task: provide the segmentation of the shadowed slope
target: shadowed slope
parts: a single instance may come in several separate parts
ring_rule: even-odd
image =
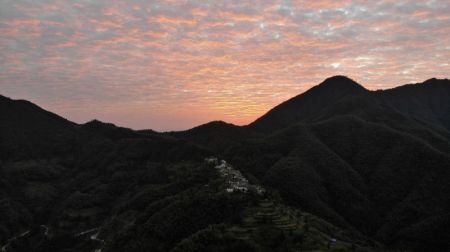
[[[55,114],[44,110],[30,102],[22,100],[13,100],[0,95],[0,159],[15,159],[48,156],[52,156],[56,153],[60,155],[70,150],[70,144],[68,144],[72,138],[76,124],[69,121]]]
[[[297,96],[277,106],[248,126],[250,129],[263,132],[271,132],[280,129],[300,120],[309,120],[314,118],[319,114],[321,110],[343,98],[350,96],[361,95],[368,93],[366,89],[352,80],[344,76],[335,76],[327,79],[319,85],[312,88],[304,93]]]
[[[242,210],[256,200],[252,195],[230,194],[223,190],[223,182],[212,169],[201,161],[212,155],[224,157],[252,183],[262,184],[273,198],[298,209],[307,210],[360,237],[369,237],[395,248],[407,248],[416,251],[446,251],[449,247],[450,166],[449,99],[449,81],[432,79],[422,84],[409,85],[386,91],[368,91],[355,82],[343,76],[336,76],[278,106],[250,125],[241,127],[221,122],[213,122],[182,132],[159,133],[149,130],[135,131],[95,120],[82,125],[77,125],[27,102],[0,97],[0,151],[0,211],[5,218],[0,222],[0,244],[31,229],[30,235],[20,240],[24,252],[36,247],[38,251],[59,251],[63,249],[82,251],[92,251],[101,247],[106,251],[168,251],[182,240],[211,225],[227,226],[239,219]],[[99,239],[95,241],[73,235],[94,228],[100,230]],[[37,227],[43,224],[50,229],[51,238],[46,239]],[[327,236],[333,237],[332,231],[324,230]]]

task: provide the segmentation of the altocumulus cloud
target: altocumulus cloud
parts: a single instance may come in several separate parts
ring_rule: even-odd
[[[86,0],[80,1],[44,0],[38,1],[0,0],[0,94],[28,99],[78,122],[96,118],[135,128],[153,128],[161,130],[182,129],[214,119],[220,119],[239,124],[248,123],[274,105],[305,90],[331,75],[345,74],[360,82],[370,89],[387,88],[406,83],[421,81],[431,77],[448,77],[450,52],[450,4],[447,0],[437,1],[267,1],[263,0],[249,1],[236,0],[216,1],[143,1]]]

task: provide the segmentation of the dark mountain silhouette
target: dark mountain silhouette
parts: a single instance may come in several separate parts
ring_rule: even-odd
[[[343,76],[335,76],[327,79],[319,85],[277,106],[259,119],[247,126],[248,128],[259,132],[272,133],[296,123],[308,123],[321,121],[339,115],[352,115],[371,122],[380,123],[402,132],[407,132],[414,136],[419,137],[445,152],[450,152],[448,142],[450,138],[448,124],[450,92],[449,80],[430,79],[420,84],[412,84],[384,91],[368,91],[352,80]]]
[[[327,79],[319,85],[312,88],[306,92],[295,97],[275,107],[266,114],[249,125],[249,128],[255,130],[265,132],[271,132],[290,125],[291,124],[303,120],[312,120],[320,115],[321,110],[333,104],[341,99],[347,98],[352,96],[361,95],[368,93],[366,89],[352,80],[344,76],[335,76]]]
[[[220,153],[239,143],[244,139],[255,138],[261,136],[256,132],[254,132],[245,128],[223,122],[224,121],[214,121],[191,129],[186,131],[172,132],[168,133],[168,134],[178,138],[185,139],[189,141],[194,142],[198,144]]]
[[[250,128],[260,131],[266,132],[276,130],[287,126],[292,123],[302,121],[313,121],[323,116],[321,112],[325,109],[330,109],[330,106],[338,105],[344,113],[351,113],[358,110],[364,110],[368,107],[383,106],[392,113],[397,112],[420,121],[449,129],[449,121],[448,117],[449,107],[448,101],[450,96],[449,80],[445,79],[441,80],[435,79],[431,79],[419,84],[411,84],[383,91],[368,91],[352,80],[344,76],[336,76],[327,79],[319,85],[312,88],[306,92],[287,101],[277,106],[266,114],[249,125]]]
[[[75,124],[57,115],[42,109],[28,101],[20,100],[13,100],[0,95],[0,155],[1,159],[20,159],[45,156],[49,157],[55,154],[67,151],[70,146],[66,143],[71,137],[74,130]]]
[[[387,90],[369,91],[348,77],[336,76],[327,79],[317,86],[279,105],[248,126],[238,126],[219,121],[211,122],[186,131],[161,133],[150,130],[135,131],[95,120],[84,124],[75,124],[29,102],[0,97],[0,243],[8,251],[93,251],[100,248],[104,251],[241,251],[287,251],[295,249],[325,249],[331,237],[338,238],[335,251],[377,251],[385,249],[397,249],[415,251],[450,251],[450,126],[450,80],[432,79]],[[215,156],[225,159],[252,184],[263,187],[266,193],[246,192],[226,192],[230,182],[205,158]]]
[[[354,228],[366,234],[377,237],[386,243],[416,242],[414,237],[427,236],[428,242],[437,243],[448,240],[441,236],[433,237],[436,233],[426,233],[422,230],[415,229],[415,234],[410,233],[407,241],[398,238],[403,229],[407,229],[426,218],[447,216],[448,207],[436,207],[436,203],[441,206],[450,205],[449,189],[444,181],[449,178],[450,155],[438,151],[420,139],[397,131],[383,125],[368,122],[353,116],[340,116],[317,123],[295,125],[270,136],[265,140],[259,140],[239,147],[228,154],[229,158],[242,169],[253,174],[270,186],[277,189],[289,204],[299,207],[331,221],[337,225],[350,229]],[[449,229],[448,220],[441,223],[428,223],[438,229]]]
[[[441,79],[441,80],[433,78],[419,84],[411,84],[384,91],[378,93],[379,97],[384,101],[396,109],[416,119],[442,127],[450,131],[450,109],[449,98],[450,96],[449,79]]]

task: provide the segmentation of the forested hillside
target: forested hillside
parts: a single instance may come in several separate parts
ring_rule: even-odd
[[[377,251],[392,250],[425,251],[450,251],[450,80],[433,79],[417,84],[411,84],[388,90],[370,91],[347,77],[336,76],[277,106],[248,126],[238,126],[219,121],[208,123],[186,131],[161,133],[150,130],[136,131],[95,120],[84,124],[76,124],[26,101],[0,97],[0,243],[3,251],[290,251]]]

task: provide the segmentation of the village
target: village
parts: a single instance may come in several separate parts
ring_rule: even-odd
[[[216,170],[217,169],[220,176],[226,180],[227,188],[225,189],[228,193],[239,192],[247,193],[250,192],[254,192],[259,195],[263,195],[265,193],[265,189],[258,185],[253,185],[249,183],[249,182],[240,171],[236,169],[224,160],[219,160],[214,157],[209,157],[204,160],[209,164],[213,164]]]

